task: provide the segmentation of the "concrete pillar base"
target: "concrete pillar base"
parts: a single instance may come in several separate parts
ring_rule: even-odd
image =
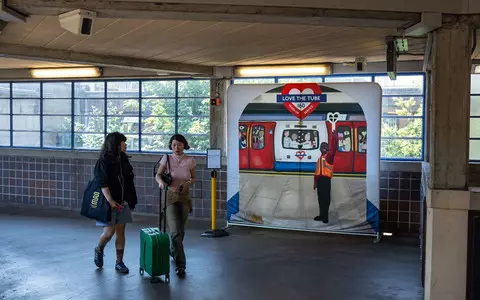
[[[468,251],[467,247],[468,243],[468,217],[471,199],[470,191],[448,190],[428,190],[427,195],[427,219],[426,250],[425,283],[425,300],[462,300],[466,299],[467,255]]]

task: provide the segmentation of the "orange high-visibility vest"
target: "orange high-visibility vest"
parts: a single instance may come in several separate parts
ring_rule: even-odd
[[[320,176],[331,178],[333,177],[333,165],[329,164],[326,160],[323,154],[317,161],[315,175]]]

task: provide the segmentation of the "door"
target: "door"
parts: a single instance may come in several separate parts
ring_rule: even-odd
[[[354,139],[355,143],[354,152],[354,173],[366,173],[366,164],[367,142],[367,131],[366,122],[353,122],[354,130]]]
[[[275,122],[253,122],[250,127],[249,152],[249,169],[260,169],[269,170],[273,169],[274,163],[274,136]]]
[[[337,150],[335,155],[334,164],[334,173],[352,173],[354,168],[353,163],[353,138],[352,121],[337,121],[336,124],[336,133],[338,137],[338,143]],[[329,142],[331,139],[331,134],[332,134],[330,121],[327,124],[329,135]]]
[[[250,128],[251,124],[247,123],[240,122],[239,125],[239,130],[238,134],[239,142],[239,167],[241,170],[244,169],[248,169],[249,167],[249,149],[248,151],[249,143],[249,136]]]

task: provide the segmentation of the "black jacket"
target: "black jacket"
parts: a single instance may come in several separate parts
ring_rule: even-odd
[[[134,177],[133,168],[126,154],[122,152],[120,161],[107,157],[102,157],[97,162],[94,169],[94,177],[97,184],[101,187],[109,187],[112,198],[118,203],[122,203],[122,199],[129,204],[130,209],[134,209],[137,203],[137,196],[134,181]]]

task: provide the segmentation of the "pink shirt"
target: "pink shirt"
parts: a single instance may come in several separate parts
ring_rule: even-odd
[[[191,170],[196,166],[196,162],[194,158],[186,155],[182,156],[178,161],[174,154],[169,156],[169,160],[170,170],[167,166],[165,170],[166,173],[170,172],[173,178],[172,185],[168,188],[174,191],[178,191],[179,185],[191,179]],[[160,162],[161,165],[167,165],[167,156],[165,154]]]

